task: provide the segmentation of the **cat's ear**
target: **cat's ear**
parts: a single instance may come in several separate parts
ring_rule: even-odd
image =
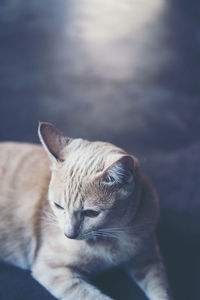
[[[115,162],[109,167],[104,171],[103,176],[103,182],[111,185],[116,184],[121,185],[133,183],[134,179],[134,161],[132,157],[127,155],[128,156],[124,156]]]
[[[61,132],[53,125],[49,123],[43,122],[39,122],[38,132],[40,140],[50,157],[59,161],[63,161],[64,160],[61,154],[63,150],[70,141],[70,138],[67,137]]]

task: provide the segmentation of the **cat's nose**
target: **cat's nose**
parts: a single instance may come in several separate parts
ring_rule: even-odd
[[[65,229],[64,233],[66,237],[72,239],[76,239],[78,236],[78,231],[72,228],[67,228],[69,229]]]
[[[65,233],[65,236],[68,238],[72,239],[76,239],[78,236],[79,235],[75,232],[73,233]]]

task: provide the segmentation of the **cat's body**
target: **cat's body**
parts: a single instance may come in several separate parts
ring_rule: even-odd
[[[7,261],[25,269],[30,268],[34,260],[38,246],[39,241],[40,221],[40,206],[46,197],[50,175],[50,165],[49,160],[42,147],[34,145],[19,143],[1,143],[0,146],[0,207],[0,257]]]
[[[42,122],[39,133],[41,140],[49,155],[50,160],[41,146],[15,143],[1,143],[0,148],[0,210],[1,214],[0,223],[0,258],[18,266],[32,271],[33,276],[51,292],[56,297],[63,300],[80,299],[97,299],[101,300],[112,299],[103,294],[85,280],[85,276],[118,265],[124,266],[143,289],[149,298],[153,300],[166,300],[170,298],[162,262],[157,247],[155,235],[155,229],[159,214],[157,196],[149,180],[144,176],[136,159],[117,147],[107,143],[95,142],[91,143],[80,139],[70,140],[66,138],[51,125]]]

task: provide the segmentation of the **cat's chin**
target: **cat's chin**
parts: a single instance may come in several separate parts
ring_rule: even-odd
[[[96,242],[100,240],[101,238],[102,240],[102,237],[98,237],[91,234],[92,235],[85,235],[79,236],[75,238],[70,238],[70,240],[81,241],[85,241],[83,240],[90,242]]]

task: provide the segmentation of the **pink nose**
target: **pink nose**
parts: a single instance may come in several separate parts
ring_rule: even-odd
[[[72,239],[76,239],[78,236],[78,231],[77,231],[74,229],[68,229],[67,231],[66,229],[64,233],[66,237]]]

